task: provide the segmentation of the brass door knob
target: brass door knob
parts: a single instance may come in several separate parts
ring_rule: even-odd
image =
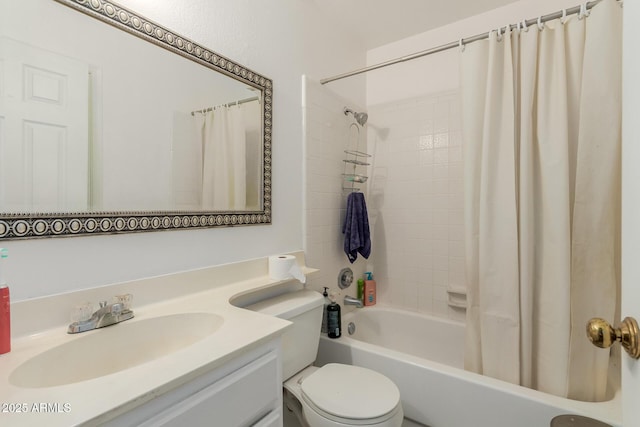
[[[633,318],[627,317],[614,329],[606,320],[599,318],[593,318],[588,321],[586,329],[589,340],[596,346],[602,348],[608,348],[618,340],[630,356],[636,359],[640,358],[640,334],[637,321]]]

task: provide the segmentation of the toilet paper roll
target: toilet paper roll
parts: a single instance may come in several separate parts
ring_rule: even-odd
[[[289,255],[277,255],[269,257],[269,275],[272,280],[285,280],[293,278],[298,279],[302,284],[306,283],[306,278],[299,267],[295,256]]]

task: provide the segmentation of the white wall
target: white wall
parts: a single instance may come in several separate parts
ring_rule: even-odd
[[[302,245],[302,144],[301,75],[306,74],[318,79],[363,66],[365,61],[364,49],[338,30],[317,19],[318,14],[312,3],[292,0],[276,0],[268,2],[195,0],[185,1],[161,0],[127,0],[120,3],[272,79],[274,83],[273,170],[273,216],[272,225],[203,230],[172,231],[106,236],[57,238],[2,242],[10,250],[5,272],[14,301],[206,266],[215,265],[301,249]],[[334,85],[334,89],[364,103],[364,80],[355,80]],[[60,14],[79,13],[56,3]],[[1,0],[0,5],[10,11],[12,0]],[[55,21],[56,15],[39,18]]]

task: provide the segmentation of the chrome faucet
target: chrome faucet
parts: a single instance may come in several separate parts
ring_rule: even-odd
[[[361,300],[357,298],[347,295],[344,298],[344,305],[353,305],[357,307],[358,308],[362,308],[363,304]]]
[[[134,314],[130,307],[132,297],[131,294],[122,295],[116,296],[116,301],[110,304],[106,301],[99,302],[100,308],[94,312],[90,316],[86,315],[93,309],[90,303],[76,308],[76,316],[77,320],[70,324],[67,333],[72,334],[79,333],[108,326],[133,318]]]

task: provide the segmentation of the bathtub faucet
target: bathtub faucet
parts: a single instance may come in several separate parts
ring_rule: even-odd
[[[344,305],[353,305],[357,307],[358,308],[362,308],[363,306],[363,304],[361,300],[351,296],[349,296],[348,295],[344,297]]]

